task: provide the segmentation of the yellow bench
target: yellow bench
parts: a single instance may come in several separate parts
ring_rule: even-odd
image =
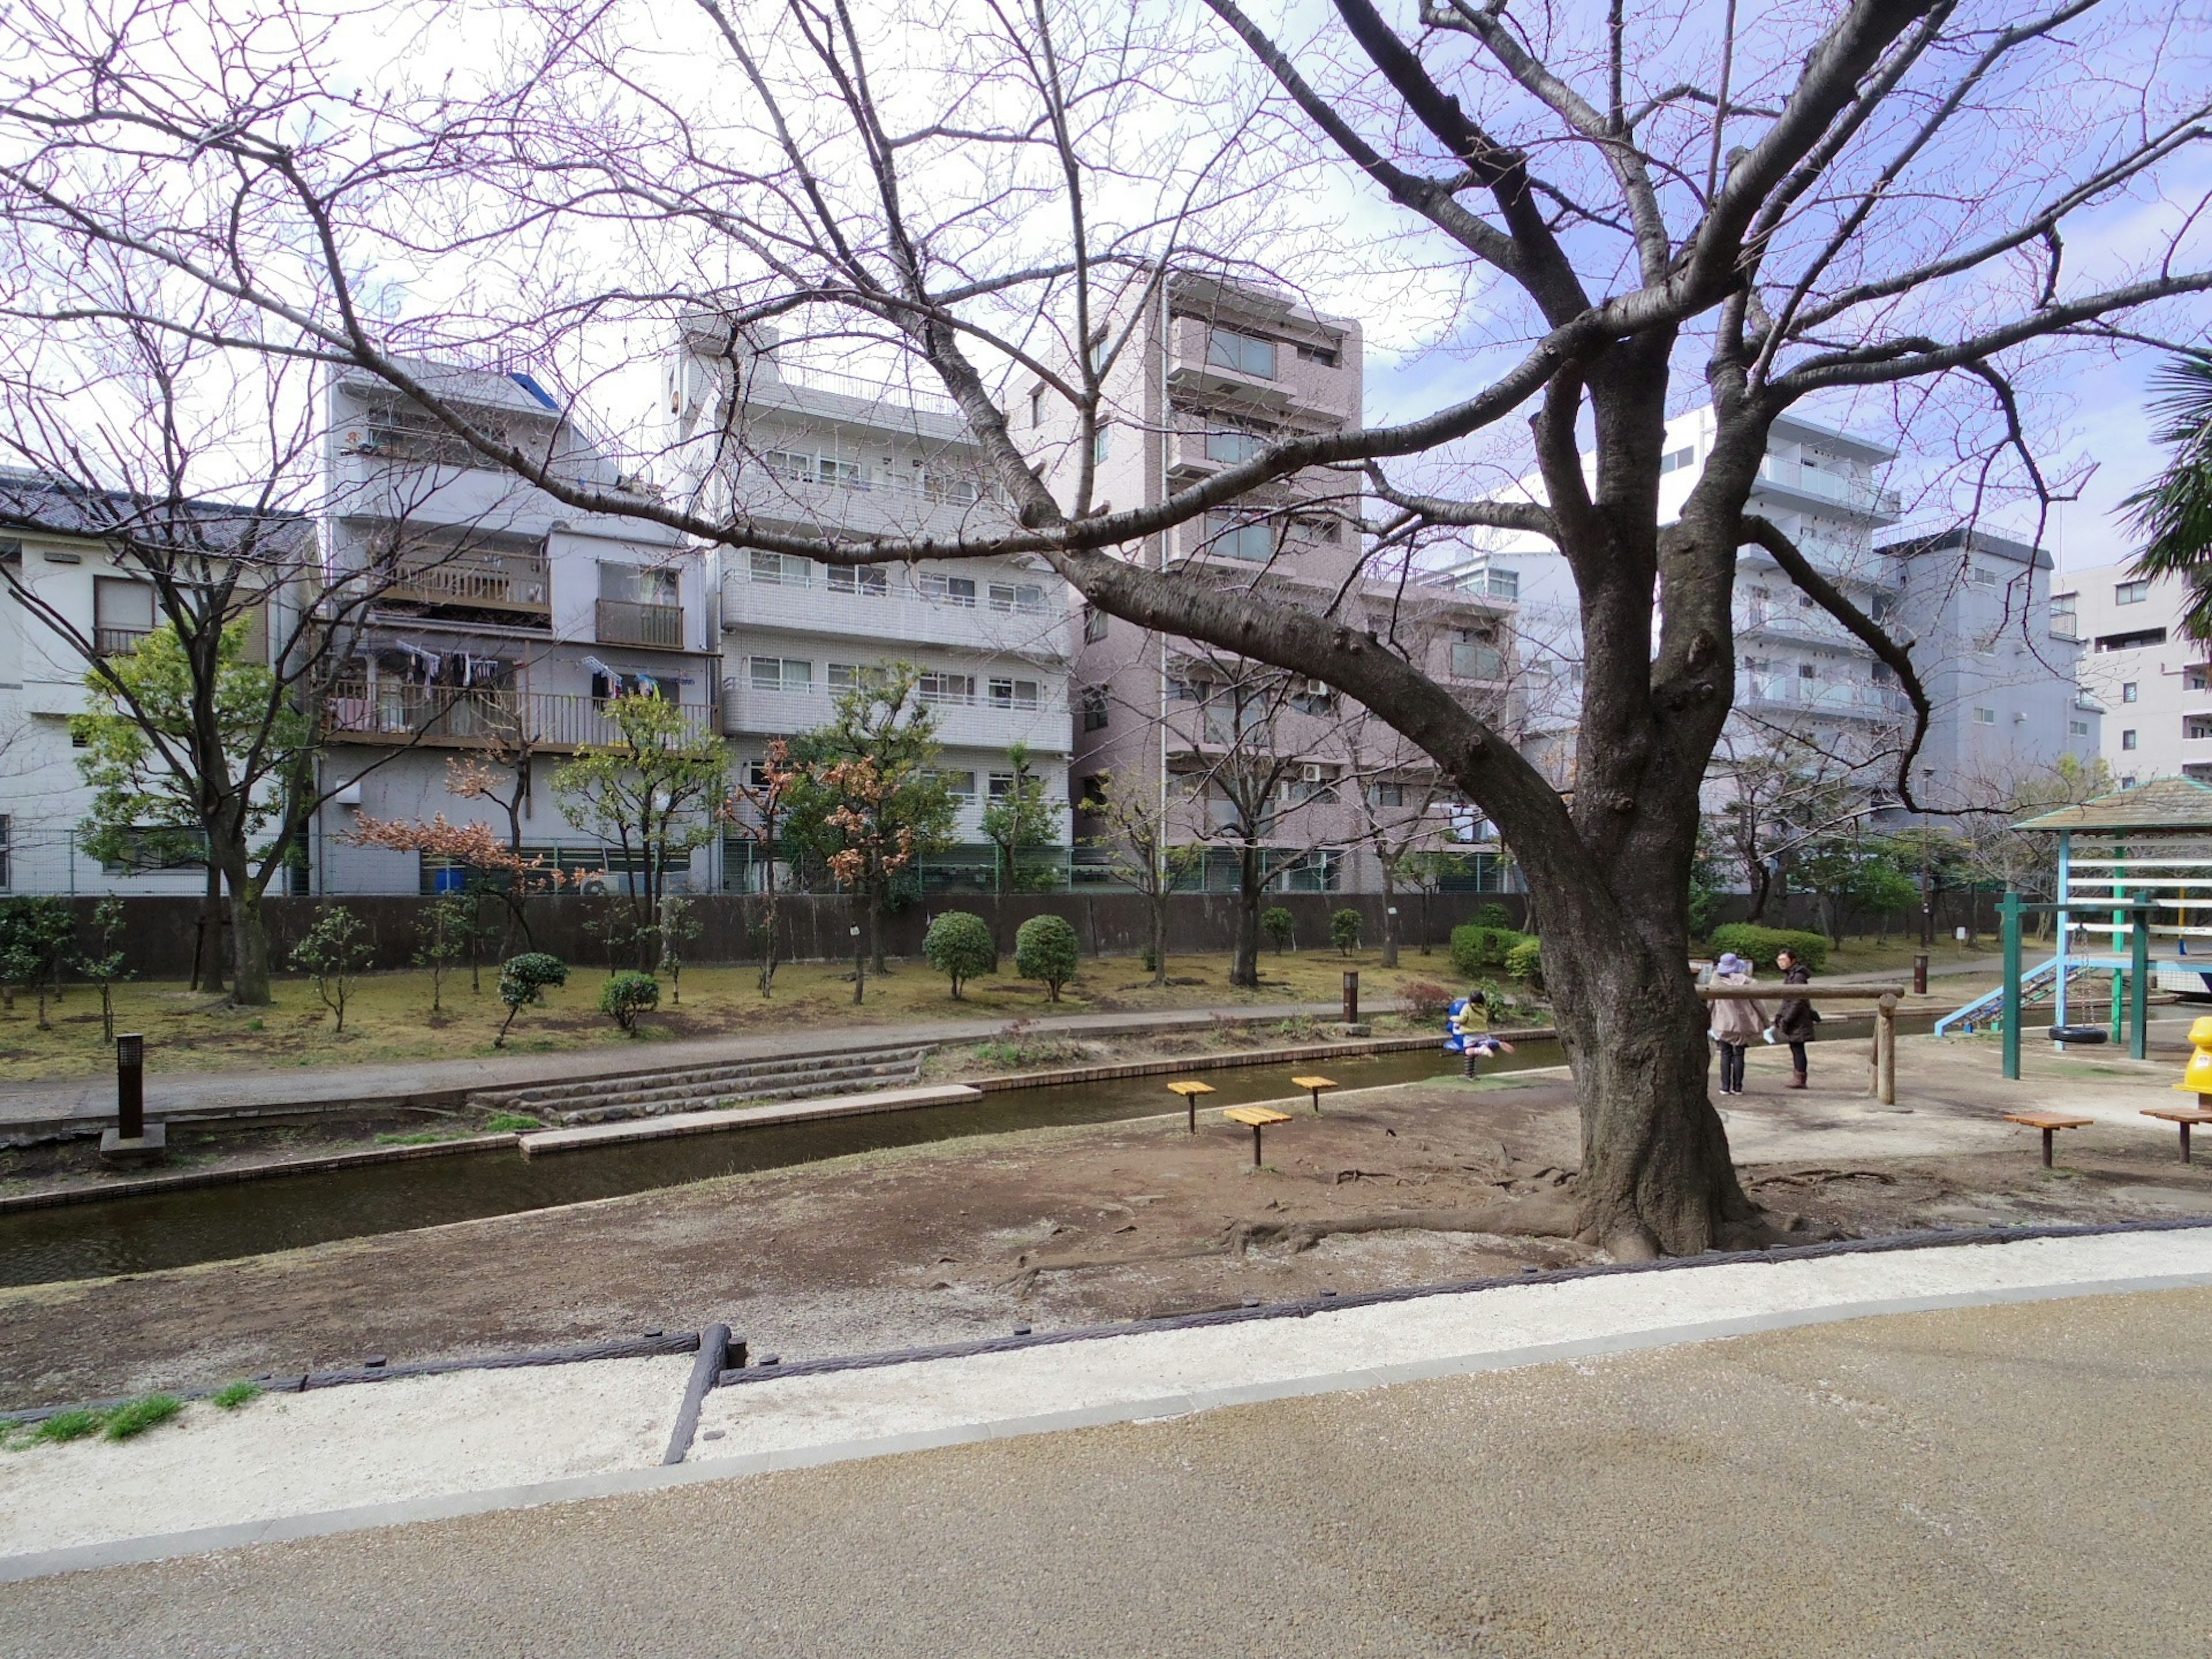
[[[1317,1115],[1321,1110],[1321,1092],[1339,1086],[1334,1080],[1319,1075],[1295,1076],[1291,1079],[1295,1086],[1310,1091],[1312,1097],[1313,1109]]]
[[[1181,1080],[1167,1085],[1168,1090],[1184,1099],[1188,1110],[1189,1133],[1195,1134],[1195,1099],[1200,1096],[1217,1092],[1213,1087],[1196,1080]]]
[[[1223,1109],[1223,1115],[1230,1121],[1249,1127],[1254,1133],[1253,1163],[1255,1169],[1261,1164],[1261,1135],[1264,1127],[1291,1121],[1289,1115],[1262,1107],[1241,1106]]]

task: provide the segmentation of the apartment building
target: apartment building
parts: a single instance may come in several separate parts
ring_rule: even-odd
[[[672,532],[635,520],[577,513],[479,455],[430,416],[368,377],[341,371],[326,386],[325,484],[320,519],[326,580],[371,592],[345,677],[326,708],[323,785],[337,792],[312,829],[310,858],[318,891],[432,892],[460,878],[433,856],[359,845],[350,838],[363,817],[491,823],[504,839],[519,829],[526,852],[568,869],[585,887],[622,882],[621,854],[567,822],[550,788],[553,771],[582,744],[615,741],[608,700],[643,691],[676,702],[697,732],[714,732],[719,655],[702,556]],[[550,461],[556,471],[605,489],[647,490],[622,476],[606,446],[533,376],[419,366],[427,386],[480,426]],[[710,888],[718,878],[713,849],[702,849],[671,887]],[[490,794],[456,792],[458,769],[472,768],[493,784]]]
[[[1735,711],[1715,764],[1777,749],[1819,757],[1820,764],[1844,771],[1891,745],[1905,704],[1887,667],[1795,586],[1764,549],[1740,549],[1732,613],[1738,661]],[[1747,509],[1775,521],[1816,567],[1874,619],[1882,620],[1899,587],[1897,556],[1875,544],[1875,532],[1897,522],[1900,503],[1876,477],[1896,453],[1889,447],[1793,415],[1776,421]],[[1498,532],[1445,574],[1466,592],[1516,596],[1529,755],[1561,788],[1572,787],[1574,732],[1581,702],[1583,652],[1577,593],[1565,556],[1542,538]],[[1659,511],[1662,524],[1678,516],[1712,450],[1717,418],[1708,404],[1668,422],[1662,453]],[[1542,501],[1541,481],[1530,477],[1516,487],[1516,499]]]
[[[1954,529],[1888,544],[1882,550],[1896,562],[1898,586],[1887,625],[1908,647],[1930,703],[1930,722],[1914,765],[1915,795],[1924,805],[1953,809],[2008,802],[2020,779],[2047,772],[2068,755],[2092,760],[2100,753],[2103,708],[2076,682],[2083,647],[2073,613],[2057,614],[2052,602],[2052,559],[2042,548],[1981,531]]]
[[[2099,750],[2123,788],[2161,777],[2182,776],[2212,783],[2212,646],[2190,637],[2183,624],[2189,594],[2178,577],[2139,578],[2126,563],[2062,571],[2056,579],[2051,606],[2053,629],[2071,633],[2079,642],[2078,681],[2085,700],[2102,708]]]
[[[1249,823],[1259,832],[1269,885],[1283,890],[1374,890],[1381,885],[1368,834],[1379,824],[1395,843],[1413,835],[1454,845],[1478,822],[1438,781],[1428,759],[1322,681],[1295,681],[1228,653],[1086,611],[1077,659],[1076,801],[1097,801],[1103,789],[1163,804],[1179,838],[1210,844],[1204,882],[1216,890],[1237,885],[1238,854],[1224,842],[1232,823]],[[1152,501],[1254,455],[1282,435],[1358,428],[1364,418],[1361,326],[1257,285],[1176,272],[1161,280],[1134,275],[1092,339],[1122,341],[1103,379],[1107,418],[1091,445],[1094,501],[1125,508]],[[1486,709],[1504,696],[1511,645],[1511,606],[1443,586],[1376,582],[1364,571],[1358,480],[1316,468],[1266,485],[1223,508],[1122,550],[1149,565],[1344,617],[1397,644],[1433,676]],[[1016,434],[1050,482],[1064,489],[1084,461],[1074,413],[1039,383],[1014,402]]]
[[[200,894],[208,881],[203,841],[152,821],[106,864],[86,850],[82,826],[94,799],[79,769],[69,720],[90,708],[86,647],[100,656],[128,656],[159,621],[154,588],[131,548],[168,546],[187,559],[253,543],[260,568],[311,561],[313,526],[303,514],[251,511],[210,501],[167,502],[64,488],[35,475],[0,471],[0,562],[7,586],[35,600],[0,604],[0,894]],[[252,609],[247,658],[265,659],[271,632],[261,607]]]
[[[998,858],[981,824],[989,802],[1013,785],[1012,749],[1022,744],[1049,801],[1066,799],[1070,739],[1071,620],[1067,586],[1043,561],[1029,556],[843,568],[786,554],[712,550],[706,562],[725,665],[720,719],[740,769],[757,768],[771,741],[827,724],[837,697],[890,662],[914,665],[942,749],[941,770],[959,806],[954,847],[925,855],[916,873],[925,891],[995,887]],[[716,319],[694,317],[682,328],[667,379],[669,416],[687,489],[711,512],[739,512],[762,527],[810,537],[955,536],[1012,527],[1012,513],[986,476],[978,447],[948,397],[803,362],[765,326],[735,340]],[[752,841],[734,836],[726,847],[725,885],[743,891],[758,884]]]

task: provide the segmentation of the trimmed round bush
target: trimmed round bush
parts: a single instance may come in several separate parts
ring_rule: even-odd
[[[1467,924],[1451,929],[1449,951],[1455,973],[1465,979],[1479,979],[1505,963],[1510,951],[1530,936],[1508,927],[1494,927],[1482,924]]]
[[[1018,930],[1016,940],[1016,967],[1021,977],[1041,981],[1047,986],[1049,1000],[1058,1002],[1061,988],[1075,975],[1079,960],[1079,939],[1072,923],[1059,915],[1041,915],[1024,921]]]
[[[1333,911],[1329,919],[1330,939],[1342,954],[1348,957],[1360,942],[1363,923],[1361,914],[1357,909],[1347,907]]]
[[[1284,907],[1272,907],[1264,912],[1261,918],[1261,929],[1273,945],[1278,954],[1281,954],[1294,940],[1295,921],[1291,912]]]
[[[1507,951],[1504,963],[1505,970],[1512,977],[1540,990],[1543,988],[1540,940],[1534,938],[1524,938]]]
[[[497,993],[509,1011],[495,1041],[495,1047],[502,1047],[508,1028],[523,1006],[543,1002],[545,989],[565,985],[569,971],[567,964],[557,957],[544,952],[527,952],[511,958],[501,965]]]
[[[969,978],[997,971],[996,944],[988,923],[972,913],[952,911],[939,915],[931,925],[924,942],[924,955],[932,966],[949,976],[952,998],[962,1000],[963,985]]]
[[[599,1001],[599,1011],[612,1017],[623,1030],[634,1036],[639,1017],[658,1007],[659,988],[657,979],[653,975],[633,969],[615,974],[604,984]]]

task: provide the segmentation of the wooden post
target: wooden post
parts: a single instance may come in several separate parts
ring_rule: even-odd
[[[1921,952],[1915,955],[1912,960],[1912,987],[1914,994],[1927,994],[1929,957],[1928,952]]]
[[[143,1035],[118,1035],[116,1040],[118,1120],[117,1133],[121,1139],[137,1141],[144,1139],[143,1097]]]
[[[1359,977],[1358,970],[1345,970],[1342,976],[1342,1022],[1346,1024],[1358,1024]]]
[[[1894,1106],[1896,1103],[1896,1042],[1895,1017],[1898,999],[1893,994],[1881,998],[1876,1006],[1875,1061],[1878,1102],[1885,1106]]]

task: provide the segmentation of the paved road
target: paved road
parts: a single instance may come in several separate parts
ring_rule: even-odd
[[[2203,1651],[2212,1597],[2202,1571],[2202,1455],[2174,1408],[2212,1386],[2212,1289],[1898,1316],[1626,1357],[1214,1412],[1174,1421],[1045,1436],[35,1582],[0,1589],[0,1650],[46,1656],[588,1655],[1205,1656],[1666,1655],[2168,1656]]]

